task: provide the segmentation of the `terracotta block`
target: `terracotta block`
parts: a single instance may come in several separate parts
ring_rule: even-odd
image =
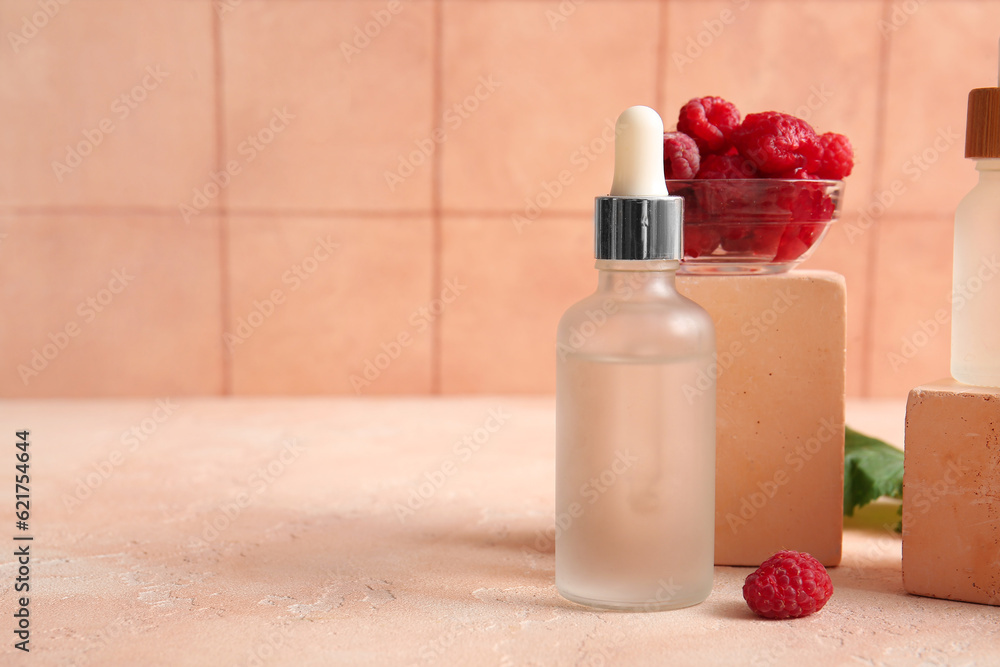
[[[1000,432],[1000,388],[986,388],[963,385],[949,378],[913,389],[909,394],[906,417],[902,560],[904,588],[912,594],[963,601],[1000,605]]]
[[[806,550],[826,565],[837,565],[841,560],[846,346],[846,288],[843,276],[828,271],[795,271],[768,276],[682,276],[677,280],[680,291],[707,309],[717,329],[717,402],[716,565],[755,566],[780,549]]]
[[[864,331],[869,319],[866,313],[866,303],[870,290],[874,290],[874,285],[868,274],[871,250],[877,235],[864,233],[856,236],[849,231],[850,225],[856,224],[857,216],[849,215],[833,225],[812,256],[803,263],[800,268],[814,270],[831,270],[844,276],[848,291],[851,296],[847,303],[847,335],[846,339],[847,357],[847,396],[852,397],[866,396],[870,381],[868,377],[868,342]]]

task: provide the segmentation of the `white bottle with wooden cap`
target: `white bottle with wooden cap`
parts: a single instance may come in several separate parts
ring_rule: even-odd
[[[961,200],[955,215],[955,226],[952,304],[952,338],[951,371],[953,378],[968,385],[1000,387],[1000,87],[974,89],[969,93],[965,157],[975,159],[980,182]]]

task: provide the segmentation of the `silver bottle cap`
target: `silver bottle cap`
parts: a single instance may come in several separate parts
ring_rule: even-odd
[[[595,255],[596,259],[619,260],[679,260],[683,258],[683,198],[674,196],[639,197],[624,196],[604,196],[595,198]]]

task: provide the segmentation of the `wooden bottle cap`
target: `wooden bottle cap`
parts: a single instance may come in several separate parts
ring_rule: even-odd
[[[1000,87],[974,89],[970,91],[968,99],[968,107],[965,154],[966,158],[1000,158]]]

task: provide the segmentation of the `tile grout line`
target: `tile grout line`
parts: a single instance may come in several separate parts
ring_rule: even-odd
[[[442,143],[432,155],[431,204],[431,288],[430,301],[434,300],[440,291],[442,254],[442,151],[446,149]],[[442,116],[443,104],[443,46],[442,42],[443,22],[443,0],[435,0],[433,5],[432,34],[432,101],[431,134],[435,132],[436,124]],[[432,324],[431,333],[430,368],[430,394],[441,395],[441,321],[445,314],[436,318]]]
[[[213,70],[214,84],[214,120],[215,128],[214,167],[216,171],[222,171],[225,157],[225,113],[223,97],[223,66],[221,17],[212,4],[212,33],[214,66]],[[219,203],[219,251],[220,309],[220,328],[223,335],[226,330],[230,308],[230,299],[228,199],[226,191],[223,187],[220,191]],[[232,361],[224,342],[224,337],[220,335],[218,343],[221,351],[222,395],[232,395]]]
[[[864,362],[862,372],[861,397],[866,398],[872,397],[875,354],[875,318],[878,269],[880,229],[884,219],[877,219],[868,231],[871,236],[867,251],[866,274],[866,291],[863,311],[864,317],[862,336],[862,350]],[[884,137],[887,118],[887,102],[891,35],[882,35],[879,46],[877,70],[875,134],[877,138],[873,158],[873,171],[875,176],[869,198],[873,198],[881,182],[881,174],[885,159]],[[890,0],[883,0],[881,20],[886,21],[890,18],[891,6]]]
[[[236,214],[263,217],[350,218],[428,218],[429,209],[409,210],[374,209],[370,210],[332,209],[308,209],[225,206],[211,206],[201,210],[207,217]],[[162,206],[158,205],[144,206],[83,206],[77,205],[53,206],[49,205],[37,206],[0,206],[0,215],[41,216],[78,216],[131,217],[139,216],[158,217],[180,217],[175,206]],[[484,211],[488,214],[491,213],[507,215],[508,211]],[[222,190],[218,199],[222,199]],[[478,214],[476,210],[469,214]]]
[[[286,224],[294,224],[296,218],[344,219],[349,218],[374,219],[428,219],[431,213],[430,208],[422,210],[328,210],[284,208],[280,209],[227,206],[224,211],[219,208],[206,208],[202,213],[207,217],[220,217],[224,212],[227,217],[234,215],[263,218],[292,218]],[[130,206],[112,207],[54,206],[26,206],[6,207],[0,206],[0,216],[55,216],[59,217],[82,216],[107,217],[180,217],[175,208],[159,207],[136,207]],[[468,218],[502,218],[508,221],[511,214],[522,213],[522,209],[449,209],[441,207],[439,211],[441,217]],[[952,224],[953,211],[934,211],[922,214],[902,212],[897,214],[887,211],[878,220],[898,222],[921,220]],[[579,215],[592,215],[592,208],[573,209],[550,209],[546,211],[547,219],[579,219]],[[859,214],[861,211],[847,211],[840,219]],[[541,223],[543,219],[535,221]]]

